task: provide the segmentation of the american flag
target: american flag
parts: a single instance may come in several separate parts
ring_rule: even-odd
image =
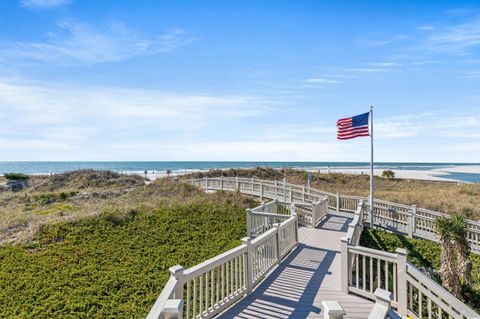
[[[337,121],[337,139],[344,140],[365,136],[369,136],[369,126],[368,122],[369,116],[369,112],[362,114],[358,115],[348,118],[342,118]]]

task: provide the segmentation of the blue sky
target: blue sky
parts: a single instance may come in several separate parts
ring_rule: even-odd
[[[480,4],[476,1],[210,1],[4,0],[0,5],[0,160],[245,160],[274,161],[369,161],[369,138],[337,142],[335,122],[339,118],[367,112],[372,104],[375,111],[376,161],[480,162]]]

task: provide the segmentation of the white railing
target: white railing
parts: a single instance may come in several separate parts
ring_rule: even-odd
[[[271,202],[265,203],[255,208],[246,210],[247,231],[247,235],[253,238],[257,237],[270,229],[274,227],[274,225],[282,222],[291,217],[293,211],[290,205],[279,201],[275,199]]]
[[[353,293],[374,300],[376,290],[380,289],[390,292],[392,298],[391,305],[396,308],[399,314],[403,317],[408,315],[413,318],[454,318],[463,319],[480,317],[477,313],[449,293],[445,289],[407,262],[407,253],[405,249],[398,248],[395,253],[391,253],[364,247],[358,245],[358,239],[361,228],[359,220],[365,206],[361,203],[358,207],[354,220],[350,223],[347,235],[341,239],[341,283],[342,291],[346,293]]]
[[[262,220],[269,219],[263,226],[268,225],[260,230],[258,226],[249,225],[249,232],[256,230],[257,238],[246,237],[242,239],[243,243],[239,246],[186,270],[178,265],[170,268],[171,276],[147,317],[147,319],[188,318],[210,318],[228,308],[238,300],[251,292],[254,287],[264,278],[266,274],[298,245],[298,219],[295,213],[291,215],[259,212],[251,213],[260,207],[247,211],[247,216],[261,216]],[[264,204],[269,209],[276,211],[273,206],[282,207],[282,203],[276,202]]]
[[[312,227],[316,227],[323,218],[327,215],[328,211],[328,199],[329,198],[325,197],[318,201],[311,203],[293,203],[293,210],[296,212],[299,219],[299,224]]]
[[[147,319],[170,318],[210,318],[229,307],[252,290],[276,264],[280,262],[298,243],[298,226],[299,220],[295,211],[303,214],[303,220],[318,221],[326,211],[325,206],[342,211],[355,212],[354,217],[348,228],[347,235],[341,241],[342,292],[357,294],[370,299],[375,299],[375,290],[382,289],[391,293],[392,306],[396,308],[400,315],[415,318],[476,318],[480,316],[425,275],[407,262],[407,251],[398,248],[395,254],[358,246],[364,222],[368,220],[369,205],[364,202],[366,198],[339,195],[289,184],[280,184],[276,182],[234,178],[207,178],[190,182],[207,190],[223,190],[238,191],[263,198],[284,199],[284,203],[276,200],[247,211],[248,232],[257,237],[253,239],[249,237],[243,239],[243,244],[231,250],[184,271],[180,266],[170,267],[171,277],[148,315]],[[377,201],[374,208],[374,224],[412,235],[424,234],[424,238],[433,237],[434,231],[433,221],[440,214],[412,206],[409,216],[409,206],[381,201]],[[480,226],[474,222],[469,221],[469,238],[472,245],[478,243],[478,233]],[[319,207],[320,213],[315,213],[315,204]]]
[[[407,262],[407,252],[403,249],[398,248],[395,254],[359,246],[359,242],[364,222],[369,222],[369,207],[367,198],[341,195],[310,189],[295,185],[249,179],[229,178],[220,178],[206,183],[204,179],[191,182],[207,189],[215,189],[213,185],[220,185],[220,189],[227,189],[221,185],[229,185],[231,190],[237,190],[265,198],[284,198],[285,204],[293,203],[294,211],[303,215],[303,221],[312,220],[312,211],[307,203],[313,203],[324,200],[328,208],[346,212],[354,212],[354,217],[348,228],[347,235],[341,241],[342,292],[354,293],[369,299],[375,300],[375,291],[379,288],[391,293],[392,300],[391,305],[397,309],[400,315],[415,318],[479,318],[480,316],[443,288]],[[374,225],[411,236],[416,236],[436,241],[434,220],[443,214],[411,206],[376,200],[374,208]],[[468,220],[469,239],[473,252],[480,252],[480,223]]]
[[[248,178],[228,177],[221,177],[217,178],[208,178],[196,179],[189,181],[194,185],[199,186],[207,190],[224,190],[239,191],[243,193],[258,196],[262,199],[277,199],[287,203],[312,204],[327,198],[328,208],[339,211],[355,213],[359,202],[364,201],[366,206],[363,217],[364,222],[369,222],[369,206],[367,197],[336,194],[303,186],[273,181]],[[412,237],[418,237],[434,241],[438,241],[435,230],[435,219],[447,215],[445,214],[417,207],[413,205],[405,205],[382,200],[375,200],[374,209],[374,225],[383,228]],[[480,254],[480,222],[467,219],[468,239],[472,252]],[[299,217],[303,224],[308,224],[308,218]]]

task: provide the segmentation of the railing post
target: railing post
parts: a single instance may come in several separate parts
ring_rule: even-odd
[[[320,203],[318,202],[314,202],[312,205],[312,214],[311,212],[312,219],[311,223],[313,228],[317,227],[316,226],[317,216],[317,205]]]
[[[299,238],[298,229],[299,225],[298,221],[298,217],[297,213],[293,210],[292,215],[294,217],[295,221],[295,240],[298,245],[299,242]]]
[[[338,192],[336,195],[336,211],[339,212],[340,208],[340,196]]]
[[[175,299],[183,299],[183,292],[184,288],[183,277],[184,269],[181,265],[177,265],[169,268],[171,275],[172,276],[177,279],[177,284],[175,289],[173,292]]]
[[[289,199],[290,203],[293,203],[292,198],[292,187],[289,187]]]
[[[247,235],[248,237],[252,237],[252,222],[251,209],[246,209],[246,215],[247,231]]]
[[[239,191],[240,191],[239,184],[239,180],[237,175],[236,178],[236,190]]]
[[[224,178],[220,177],[220,189],[223,190],[223,179]]]
[[[261,202],[263,200],[264,190],[263,184],[261,180],[260,183],[260,198]]]
[[[164,307],[162,311],[163,317],[161,318],[166,319],[182,319],[183,317],[183,299],[171,299],[167,300]]]
[[[410,237],[414,237],[413,236],[416,232],[416,219],[417,207],[416,205],[412,205],[412,212],[410,224],[410,230],[411,234]]]
[[[280,224],[279,223],[275,223],[271,226],[276,229],[276,236],[275,234],[276,242],[276,260],[277,264],[279,264],[281,259],[280,242],[280,232],[279,228]]]
[[[208,184],[209,178],[205,178],[205,190],[208,190],[209,182]]]
[[[306,195],[305,186],[302,186],[302,201],[305,202],[306,202]]]
[[[396,248],[397,260],[397,283],[398,297],[397,295],[398,301],[398,311],[402,318],[407,316],[407,251],[402,248]]]
[[[348,294],[349,288],[349,267],[350,263],[349,262],[348,245],[348,241],[347,237],[343,237],[340,239],[341,243],[340,251],[341,261],[341,291]]]
[[[247,294],[251,294],[253,287],[253,263],[252,252],[251,241],[251,237],[245,237],[241,239],[243,240],[242,241],[247,247],[247,252],[246,273],[246,282]]]
[[[275,186],[275,197],[277,200],[278,196],[278,184],[276,179],[274,184]]]
[[[323,300],[322,303],[324,314],[324,319],[343,319],[346,314],[346,313],[342,306],[340,305],[338,301],[327,301]]]

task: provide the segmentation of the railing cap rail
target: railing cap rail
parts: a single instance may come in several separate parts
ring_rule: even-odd
[[[242,244],[238,246],[225,252],[207,260],[188,269],[184,270],[184,277],[186,281],[201,274],[207,272],[220,265],[226,261],[232,259],[241,255],[246,252],[248,245]]]
[[[451,294],[439,284],[435,282],[413,265],[407,262],[407,272],[410,276],[414,278],[420,282],[422,286],[428,285],[428,289],[434,292],[435,296],[436,295],[446,303],[452,306],[456,311],[460,311],[464,315],[478,317],[479,315],[474,311]]]

